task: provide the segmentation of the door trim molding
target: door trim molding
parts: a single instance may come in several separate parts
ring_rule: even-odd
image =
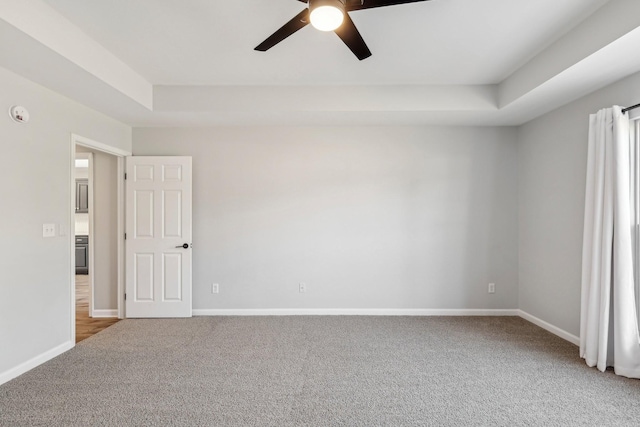
[[[115,147],[72,133],[71,136],[73,143],[101,151],[102,152],[116,156],[121,157],[131,156],[133,154],[131,152]]]
[[[125,169],[124,164],[125,160],[125,156],[118,156],[117,161],[117,174],[118,178],[117,183],[118,214],[117,219],[117,248],[117,272],[118,276],[117,289],[118,298],[117,311],[117,316],[120,320],[126,317],[125,306],[125,241],[124,237],[125,233],[125,202],[124,181]]]
[[[118,267],[117,288],[118,297],[117,308],[118,319],[126,316],[124,305],[124,216],[125,212],[124,189],[124,157],[131,155],[133,153],[72,133],[70,137],[70,177],[69,186],[70,190],[69,205],[69,247],[70,261],[75,259],[75,222],[74,218],[75,206],[75,167],[76,145],[78,145],[113,155],[117,157],[117,168],[118,172],[117,181],[117,252]],[[75,324],[76,320],[75,311],[75,262],[70,262],[70,305],[71,319],[70,332],[70,342],[75,343]]]

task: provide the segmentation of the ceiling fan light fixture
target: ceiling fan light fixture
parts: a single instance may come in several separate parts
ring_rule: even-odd
[[[321,31],[333,31],[340,27],[344,19],[344,2],[340,0],[317,0],[313,1],[309,1],[310,18],[311,24],[317,29]]]

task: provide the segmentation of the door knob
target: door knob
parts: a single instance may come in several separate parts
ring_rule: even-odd
[[[186,249],[189,248],[189,244],[185,243],[182,245],[176,246],[176,248],[182,248]]]

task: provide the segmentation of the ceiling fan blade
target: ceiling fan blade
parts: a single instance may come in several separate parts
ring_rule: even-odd
[[[389,6],[410,3],[428,1],[430,0],[347,0],[345,7],[347,11],[351,11]]]
[[[344,20],[341,26],[334,31],[356,56],[360,60],[365,59],[372,55],[370,51],[356,27],[354,23],[346,12],[344,15]]]
[[[253,49],[259,51],[266,51],[305,26],[309,24],[309,9],[305,9],[284,25],[255,48]]]

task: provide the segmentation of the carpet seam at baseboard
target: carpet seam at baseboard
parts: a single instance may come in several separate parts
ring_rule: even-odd
[[[67,341],[50,349],[45,351],[14,367],[7,370],[7,371],[0,373],[0,385],[4,384],[21,375],[73,348],[75,346],[75,342],[71,341]]]
[[[193,316],[223,316],[227,315],[236,316],[266,316],[293,315],[348,316],[352,315],[359,316],[519,316],[519,309],[307,309],[287,309],[193,309]]]
[[[546,330],[551,333],[577,346],[581,345],[580,344],[580,338],[566,331],[527,312],[521,309],[518,309],[518,316],[531,323]]]
[[[464,309],[460,310],[454,309],[357,309],[334,310],[328,309],[291,309],[291,314],[299,314],[305,311],[315,313],[314,315],[323,315],[322,312],[329,311],[329,315],[390,315],[401,316],[404,311],[406,316],[440,316],[444,315],[469,316],[479,315],[486,316],[496,315],[505,316],[516,316],[536,325],[573,344],[579,345],[580,338],[531,314],[520,309]],[[5,383],[69,350],[74,347],[74,343],[69,341],[44,352],[0,374],[0,385]],[[203,310],[194,309],[193,316],[201,316],[224,315],[225,310],[207,309]],[[254,315],[266,315],[254,313],[273,311],[281,314],[286,313],[288,309],[250,310]],[[239,312],[243,310],[227,310],[226,313]],[[341,311],[349,314],[340,314]]]

